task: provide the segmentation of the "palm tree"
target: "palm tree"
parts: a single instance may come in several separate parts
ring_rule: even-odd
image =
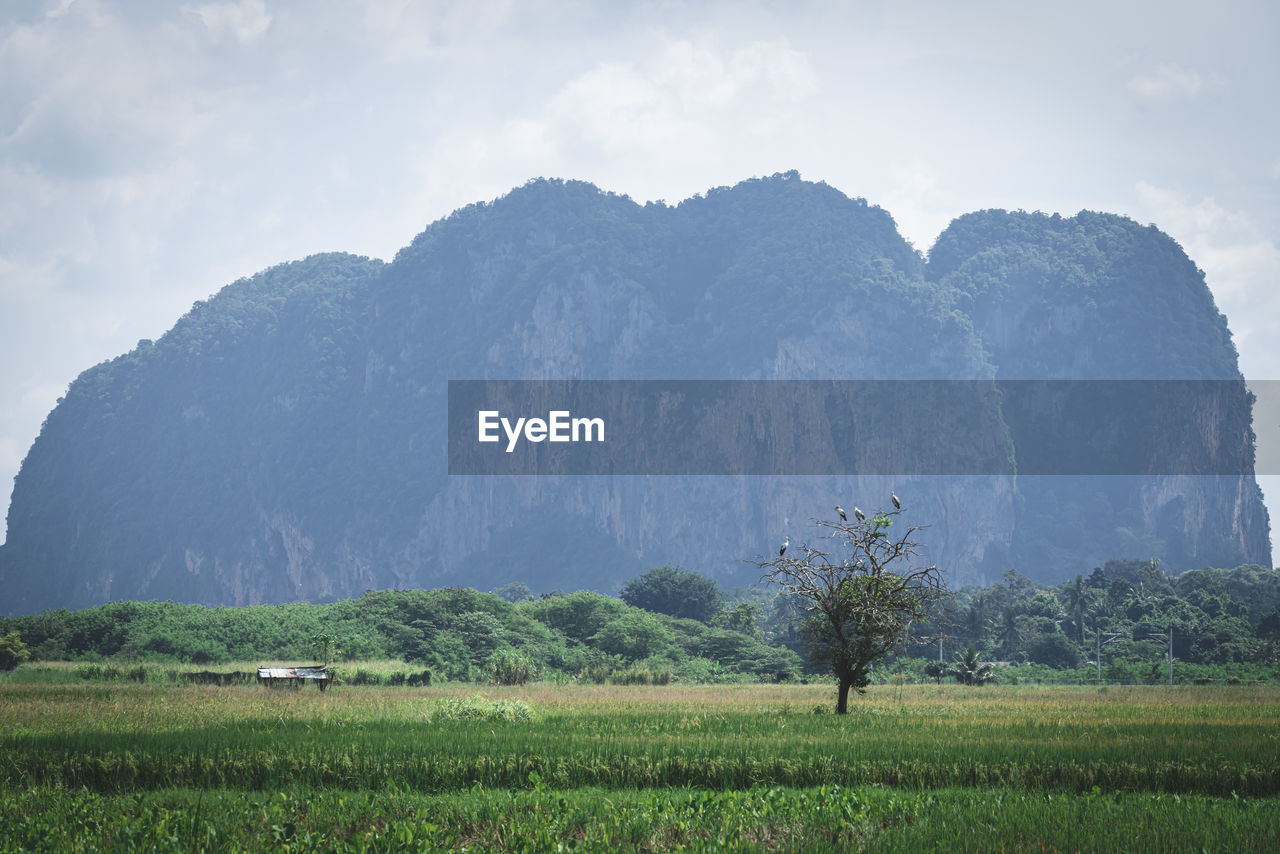
[[[1158,596],[1153,592],[1149,590],[1145,582],[1140,581],[1137,586],[1128,593],[1124,601],[1124,608],[1127,615],[1134,620],[1141,619],[1142,615],[1141,610],[1148,605],[1153,605],[1158,600]],[[1137,616],[1133,613],[1136,608],[1138,611]]]
[[[975,647],[969,646],[962,653],[958,653],[954,663],[948,673],[957,679],[960,684],[967,685],[982,685],[995,681],[995,676],[990,665],[979,661]]]
[[[1001,613],[1001,621],[997,628],[997,636],[1000,641],[1002,652],[1006,659],[1012,660],[1016,655],[1022,639],[1017,610],[1013,605],[1005,605]]]
[[[965,627],[970,637],[974,640],[975,644],[982,641],[984,632],[987,625],[986,610],[986,593],[981,593],[973,598],[965,614]]]
[[[1084,646],[1084,614],[1089,602],[1089,590],[1082,575],[1078,573],[1075,579],[1063,589],[1063,601],[1067,611],[1073,618],[1079,630],[1080,642]]]

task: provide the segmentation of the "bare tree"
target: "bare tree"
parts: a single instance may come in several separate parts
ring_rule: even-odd
[[[936,566],[912,567],[918,548],[913,536],[924,526],[908,526],[896,537],[891,530],[902,510],[898,507],[852,521],[813,520],[816,526],[829,532],[818,546],[803,543],[772,559],[751,561],[764,570],[763,579],[779,584],[802,601],[805,613],[801,629],[812,660],[829,663],[838,683],[837,714],[846,714],[850,688],[861,692],[869,682],[871,665],[894,647],[913,620],[925,617],[924,604],[946,591],[942,575]]]

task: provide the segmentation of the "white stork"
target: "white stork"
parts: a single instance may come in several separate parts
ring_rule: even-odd
[[[789,545],[789,535],[784,540],[784,542],[779,551],[779,557],[783,556],[785,552]]]
[[[856,506],[852,509],[858,522],[861,522],[865,521],[865,516],[863,512]]]
[[[847,522],[847,516],[845,511],[840,505],[836,505],[835,510],[838,514],[841,520]]]

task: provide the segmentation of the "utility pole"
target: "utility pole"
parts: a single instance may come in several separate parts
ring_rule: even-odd
[[[1101,652],[1102,646],[1120,639],[1123,635],[1116,633],[1107,633],[1107,640],[1103,640],[1103,633],[1100,627],[1097,631],[1096,661],[1097,671],[1097,683],[1101,685]]]
[[[1137,640],[1154,640],[1158,639],[1163,641],[1167,639],[1168,684],[1171,686],[1174,684],[1173,679],[1173,628],[1171,624],[1167,634],[1163,634],[1156,635],[1145,635],[1134,639]]]

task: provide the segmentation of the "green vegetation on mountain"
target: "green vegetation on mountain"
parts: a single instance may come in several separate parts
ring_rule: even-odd
[[[1002,378],[1039,379],[1238,379],[1240,374],[1226,319],[1217,309],[1203,275],[1175,241],[1155,228],[1115,215],[1085,212],[1071,218],[1019,212],[983,211],[959,217],[941,235],[930,253],[928,277],[961,294],[959,306],[972,320]]]

